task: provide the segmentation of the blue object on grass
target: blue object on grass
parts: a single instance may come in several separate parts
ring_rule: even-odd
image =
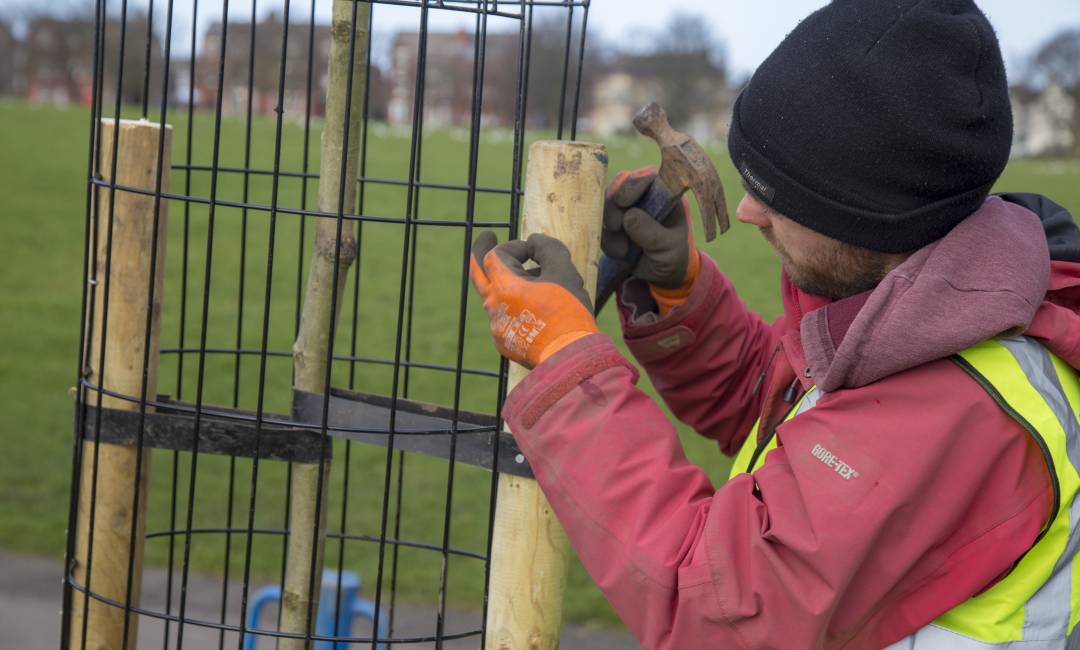
[[[341,610],[334,615],[338,599],[338,572],[326,569],[323,573],[315,630],[317,636],[344,637],[350,634],[355,617],[375,622],[375,604],[359,597],[360,579],[354,572],[341,573]],[[281,603],[281,588],[277,586],[267,586],[257,592],[251,605],[246,626],[248,630],[258,631],[261,615],[266,606],[272,603]],[[357,646],[343,642],[315,641],[314,650],[346,650]],[[379,638],[386,639],[388,631],[387,618],[381,614],[377,633]],[[245,650],[256,650],[257,634],[245,633]],[[385,650],[385,644],[379,643],[376,647],[380,650]]]

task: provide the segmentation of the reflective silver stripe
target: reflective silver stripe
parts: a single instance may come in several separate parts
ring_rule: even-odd
[[[1075,470],[1080,474],[1080,424],[1065,395],[1048,351],[1041,345],[1029,338],[1020,337],[1009,339],[1003,339],[999,341],[1016,359],[1033,385],[1043,397],[1054,413],[1066,434],[1066,444],[1067,454]]]
[[[1074,627],[1074,628],[1068,638],[1066,645],[1066,650],[1080,650],[1080,623]]]
[[[943,628],[934,624],[930,624],[904,639],[888,646],[883,650],[1042,650],[1074,650],[1073,645],[1066,645],[1066,640],[1063,636],[1055,639],[1039,640],[1028,640],[1002,643],[987,643]],[[1069,644],[1080,642],[1080,636],[1075,642],[1071,637],[1068,641]]]
[[[1026,605],[1023,639],[1065,638],[1071,609],[1071,565],[1080,541],[1078,499],[1070,505],[1069,536],[1065,551],[1057,560],[1050,578],[1033,596]],[[1080,474],[1080,425],[1065,395],[1049,353],[1044,347],[1027,337],[1000,340],[1018,362],[1028,379],[1051,409],[1066,435],[1066,447],[1069,458],[1075,470]]]
[[[1050,578],[1033,596],[1026,606],[1023,639],[1060,638],[1066,636],[1071,610],[1072,565],[1080,549],[1080,498],[1074,498],[1069,510],[1069,537],[1063,552],[1056,562]],[[1070,643],[1077,644],[1076,649],[1080,650],[1080,639],[1075,630]]]
[[[821,392],[815,385],[802,399],[794,415],[797,416],[813,408],[816,404],[821,395]]]
[[[1030,599],[1026,605],[1022,636],[1024,640],[1056,639],[1060,640],[1065,638],[1070,614],[1071,576],[1071,557],[1065,560],[1064,571],[1060,566],[1067,556],[1062,556],[1059,560],[1054,572],[1048,580]]]

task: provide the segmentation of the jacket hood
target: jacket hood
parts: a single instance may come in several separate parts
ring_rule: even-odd
[[[859,387],[898,372],[946,357],[993,337],[1023,334],[1036,338],[1075,368],[1080,368],[1080,231],[1066,209],[1041,196],[1029,194],[994,195],[943,238],[919,250],[889,274],[874,290],[808,311],[798,325],[803,352],[814,383],[823,391]]]

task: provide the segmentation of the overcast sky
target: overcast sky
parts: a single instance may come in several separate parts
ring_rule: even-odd
[[[820,0],[592,0],[589,17],[589,33],[613,42],[641,48],[644,34],[661,26],[677,11],[701,15],[726,47],[729,64],[736,76],[748,75],[802,18],[828,2]],[[1038,45],[1062,28],[1080,26],[1080,0],[976,0],[996,27],[1011,76],[1016,77]],[[415,7],[376,5],[375,32],[385,42],[385,35],[398,30],[418,28],[419,12]],[[186,53],[193,0],[174,0],[176,40],[174,54]],[[285,0],[232,0],[229,13],[234,20],[246,20],[254,3],[258,14],[281,10]],[[462,12],[431,11],[433,29],[471,28],[472,24]],[[222,0],[199,0],[199,28],[221,18]],[[293,20],[306,20],[312,0],[291,0]],[[317,15],[324,20],[328,19],[329,0],[317,0]],[[492,20],[489,29],[513,29],[514,20]],[[163,18],[167,0],[154,0],[156,17]],[[26,4],[26,0],[0,0],[0,8]],[[131,7],[146,6],[150,0],[128,0]],[[107,0],[110,6],[119,7],[121,0]]]
[[[606,36],[618,37],[632,32],[637,26],[661,24],[672,12],[683,11],[701,14],[725,43],[730,64],[737,74],[750,73],[803,17],[828,3],[823,0],[764,0],[760,1],[708,0],[593,0],[590,12],[590,27],[595,23],[598,31]],[[977,0],[977,4],[987,15],[998,33],[1006,62],[1012,72],[1020,69],[1031,54],[1044,40],[1066,26],[1080,26],[1080,0]]]

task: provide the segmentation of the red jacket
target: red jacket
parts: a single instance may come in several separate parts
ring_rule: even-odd
[[[1000,333],[1025,331],[1080,368],[1080,264],[1050,262],[1040,221],[1028,211],[994,198],[945,238],[916,253],[872,292],[830,304],[783,283],[785,314],[771,325],[747,311],[715,264],[706,259],[689,301],[662,319],[634,314],[633,286],[624,287],[620,301],[625,340],[674,414],[729,454],[737,451],[758,416],[771,423],[784,416],[783,400],[815,383],[825,392],[815,407],[778,427],[779,446],[755,474],[740,474],[718,489],[684,455],[672,425],[653,401],[634,386],[639,374],[602,333],[578,341],[545,361],[509,395],[503,413],[584,565],[632,632],[646,648],[879,648],[903,638],[1004,575],[1035,540],[1051,512],[1052,488],[1043,456],[1028,434],[947,356]],[[859,473],[848,481],[810,453],[819,443]]]

